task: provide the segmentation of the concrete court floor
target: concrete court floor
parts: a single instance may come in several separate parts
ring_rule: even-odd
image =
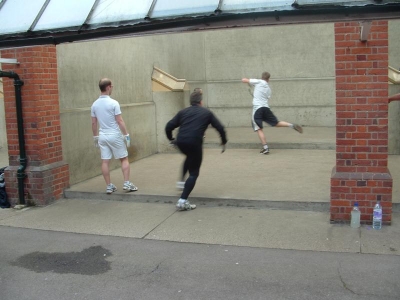
[[[256,134],[249,128],[227,128],[228,140],[227,151],[222,154],[219,145],[219,139],[215,130],[211,128],[206,133],[204,156],[199,178],[190,198],[192,202],[199,205],[222,206],[264,207],[282,209],[328,211],[330,198],[330,180],[332,169],[335,164],[335,149],[335,134],[335,129],[323,127],[306,127],[301,135],[290,128],[265,128],[271,151],[269,155],[259,155],[260,145]],[[105,184],[102,175],[71,186],[65,193],[67,198],[83,198],[148,202],[158,202],[175,203],[181,193],[175,187],[184,157],[175,149],[168,153],[157,154],[137,161],[131,164],[131,179],[140,189],[134,193],[123,193],[122,188],[122,174],[119,168],[111,172],[112,182],[117,185],[118,191],[111,195],[105,195]],[[400,201],[400,156],[389,155],[389,168],[393,177],[393,203],[397,205]]]
[[[260,146],[257,135],[249,128],[227,128],[228,142],[226,153],[221,154],[217,132],[211,128],[206,131],[204,156],[200,176],[190,198],[195,204],[214,206],[237,206],[326,211],[329,210],[330,190],[330,180],[332,169],[335,164],[335,127],[305,127],[302,135],[291,129],[265,127],[265,133],[272,152],[268,155],[258,154]],[[176,150],[172,149],[169,153],[156,154],[131,163],[131,180],[138,186],[139,192],[125,194],[122,190],[122,175],[120,169],[113,170],[111,174],[112,180],[119,190],[111,195],[106,195],[104,181],[101,175],[71,186],[65,193],[67,198],[85,198],[109,200],[119,200],[145,202],[161,202],[174,203],[179,197],[180,193],[175,187],[184,157]],[[389,155],[388,166],[393,178],[393,203],[400,206],[400,155]],[[8,166],[7,150],[3,148],[0,151],[0,166]]]

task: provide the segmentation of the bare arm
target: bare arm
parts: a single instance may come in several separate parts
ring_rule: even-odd
[[[123,134],[123,135],[127,135],[128,133],[126,127],[126,126],[123,119],[121,113],[120,115],[116,115],[115,117],[120,129]]]
[[[400,101],[400,93],[393,95],[388,98],[388,101],[389,103],[393,101]]]
[[[252,85],[250,83],[250,79],[246,78],[242,78],[242,81],[243,83],[247,83],[249,87],[249,88],[248,90],[251,96],[254,97],[252,89]]]
[[[98,136],[98,124],[97,119],[96,117],[92,117],[92,128],[93,136]]]

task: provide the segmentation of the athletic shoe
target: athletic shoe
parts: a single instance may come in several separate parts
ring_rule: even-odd
[[[265,155],[269,154],[269,148],[265,149],[263,148],[260,152],[261,154],[265,154]]]
[[[129,192],[136,191],[139,189],[132,183],[130,182],[125,182],[123,186],[123,190],[125,190]]]
[[[300,133],[303,133],[303,130],[301,126],[297,124],[293,124],[293,129]]]
[[[117,189],[115,185],[111,183],[108,185],[107,186],[106,192],[107,194],[111,194],[116,191],[117,191]]]
[[[190,204],[189,200],[179,199],[176,205],[177,209],[181,211],[190,210],[197,208],[195,204]]]
[[[176,184],[176,188],[178,189],[182,189],[180,190],[184,189],[185,182],[183,181],[178,181]]]

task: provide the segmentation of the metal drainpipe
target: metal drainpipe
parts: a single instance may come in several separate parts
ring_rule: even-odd
[[[25,149],[25,143],[23,126],[22,109],[22,105],[21,88],[24,84],[24,83],[15,72],[5,72],[0,70],[0,77],[8,77],[14,79],[15,92],[16,102],[17,118],[18,130],[18,135],[20,154],[20,166],[17,171],[18,186],[19,200],[19,204],[25,205],[24,184],[24,179],[26,178],[26,174],[24,172],[26,168],[27,164],[27,159]]]

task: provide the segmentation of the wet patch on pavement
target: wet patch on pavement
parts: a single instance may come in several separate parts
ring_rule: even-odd
[[[53,253],[37,252],[33,252],[20,257],[16,261],[11,263],[14,266],[25,268],[38,273],[51,272],[62,274],[68,273],[86,275],[95,275],[105,273],[111,269],[110,262],[107,261],[107,257],[113,255],[110,251],[100,246],[92,246],[80,252]]]

